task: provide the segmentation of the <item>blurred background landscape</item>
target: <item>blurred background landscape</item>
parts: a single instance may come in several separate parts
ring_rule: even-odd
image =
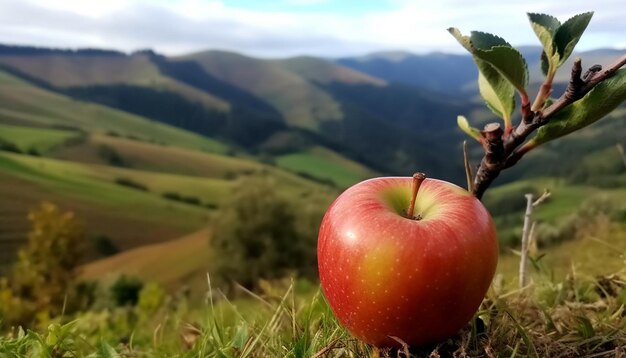
[[[30,252],[38,224],[54,226],[69,219],[77,238],[66,251],[47,251],[51,255],[73,255],[77,270],[71,281],[92,292],[88,302],[75,303],[76,309],[88,309],[105,290],[125,304],[115,286],[132,293],[153,284],[168,295],[187,295],[192,302],[202,302],[207,296],[207,271],[213,275],[216,285],[230,295],[242,290],[263,291],[265,279],[276,280],[295,275],[303,292],[313,292],[317,284],[315,249],[318,225],[326,208],[342,190],[364,179],[386,175],[407,176],[418,170],[464,187],[462,143],[466,137],[456,125],[456,115],[466,115],[476,128],[496,119],[477,93],[477,71],[471,56],[460,53],[443,28],[431,28],[443,34],[441,46],[393,43],[377,47],[374,43],[342,47],[343,43],[328,42],[329,49],[286,44],[253,46],[251,41],[211,41],[215,37],[235,38],[238,30],[231,22],[192,36],[197,42],[176,41],[186,33],[164,39],[162,45],[152,32],[159,25],[142,22],[126,31],[134,35],[123,43],[124,33],[110,32],[111,42],[106,41],[111,19],[130,23],[137,15],[120,3],[116,9],[81,15],[88,6],[63,5],[58,8],[27,2],[20,5],[6,3],[15,17],[49,18],[51,29],[44,37],[44,27],[22,22],[23,31],[9,23],[0,28],[0,172],[0,273],[9,287],[24,260],[17,251]],[[591,127],[533,151],[514,168],[503,174],[483,200],[496,220],[503,258],[498,270],[506,282],[514,280],[517,260],[513,253],[520,241],[526,193],[540,194],[546,187],[553,192],[550,200],[536,209],[538,245],[552,271],[563,277],[574,267],[588,275],[615,273],[626,266],[626,159],[618,146],[626,146],[626,107],[622,107]],[[595,64],[608,65],[625,52],[623,42],[586,41],[557,75],[554,94],[561,94],[567,83],[573,57],[580,56],[585,67]],[[543,79],[540,70],[541,47],[533,46],[532,29],[524,24],[525,38],[516,39],[531,73],[530,93],[535,93]],[[611,27],[609,11],[598,12],[588,37],[592,40],[611,32],[623,35],[623,24]],[[208,2],[218,8],[270,14],[295,13],[296,20],[305,10],[255,8],[247,3]],[[212,22],[217,12],[208,9],[204,20],[202,10],[185,31],[193,32]],[[140,4],[146,19],[167,13],[168,6]],[[82,30],[80,17],[102,32],[74,38],[66,34]],[[483,153],[478,144],[470,143],[471,160],[477,165]],[[47,320],[28,315],[0,322],[21,323]],[[316,17],[332,11],[331,2],[319,2]],[[479,29],[490,21],[474,19],[463,30]],[[459,27],[457,15],[437,20]],[[187,15],[172,15],[172,22],[161,27],[180,27],[176,19]],[[526,21],[523,8],[514,14],[521,23]],[[366,10],[362,11],[373,17],[385,9]],[[76,20],[62,32],[63,20]],[[509,28],[511,37],[522,29]]]

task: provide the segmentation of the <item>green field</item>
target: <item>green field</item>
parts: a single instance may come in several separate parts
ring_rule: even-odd
[[[100,105],[78,101],[34,86],[0,70],[0,123],[18,123],[22,125],[32,124],[42,126],[62,126],[79,129],[89,132],[114,132],[124,136],[132,136],[148,141],[154,141],[182,147],[215,152],[224,152],[227,147],[221,142],[141,117]]]
[[[90,164],[109,164],[106,157],[102,155],[102,148],[109,148],[117,153],[126,166],[135,169],[148,171],[214,178],[231,179],[243,175],[248,175],[268,167],[249,159],[236,157],[172,146],[161,145],[118,137],[96,134],[92,134],[82,143],[61,148],[52,154],[56,158]]]
[[[306,174],[316,178],[329,180],[335,183],[338,187],[346,188],[364,179],[377,176],[377,174],[360,164],[345,158],[334,152],[325,148],[319,147],[315,147],[304,151],[280,156],[275,159],[278,166],[292,171]]]
[[[2,202],[1,215],[21,216],[25,219],[27,211],[43,200],[51,201],[67,209],[73,210],[87,224],[88,232],[95,235],[102,234],[109,236],[122,247],[126,248],[166,240],[197,229],[206,224],[209,212],[203,208],[171,201],[162,198],[159,192],[148,192],[134,189],[116,184],[115,180],[120,173],[113,169],[109,173],[105,170],[101,173],[95,168],[69,162],[4,153],[0,153],[0,172],[6,179],[2,188],[3,196],[9,200]],[[172,178],[155,178],[155,186],[162,190],[170,190],[172,185],[178,185]],[[198,187],[198,192],[216,192],[220,190],[212,187],[212,183],[208,182],[202,187]],[[23,226],[20,219],[7,222],[2,230],[11,230],[11,226]],[[150,177],[141,177],[147,181]]]
[[[35,150],[40,153],[44,153],[63,145],[68,139],[79,137],[81,133],[74,131],[45,128],[35,128],[0,124],[0,138],[15,145],[22,151]]]

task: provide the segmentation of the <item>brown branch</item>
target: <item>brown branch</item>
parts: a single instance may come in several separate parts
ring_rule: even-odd
[[[581,78],[582,66],[580,58],[576,59],[572,68],[570,80],[565,92],[553,103],[543,110],[533,111],[523,108],[523,117],[518,126],[515,127],[509,135],[503,136],[500,128],[499,138],[494,138],[499,135],[494,132],[489,132],[487,127],[495,125],[496,123],[488,124],[482,133],[485,140],[483,146],[485,153],[475,177],[473,194],[480,200],[484,193],[501,171],[516,164],[534,146],[523,145],[530,134],[540,127],[548,123],[553,116],[564,108],[583,97],[597,85],[614,74],[619,69],[626,64],[626,53],[614,63],[604,70],[598,65],[592,66]]]
[[[505,154],[503,142],[503,131],[499,123],[489,123],[484,128],[481,134],[485,140],[483,142],[483,146],[485,153],[475,177],[473,194],[480,199],[484,193],[484,191],[499,174],[502,169],[501,166],[505,158]]]

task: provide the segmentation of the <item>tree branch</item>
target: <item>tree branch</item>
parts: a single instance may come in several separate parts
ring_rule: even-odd
[[[564,108],[583,97],[597,85],[614,74],[619,69],[626,64],[626,53],[606,69],[598,65],[592,66],[581,78],[582,66],[580,58],[576,59],[572,68],[569,83],[564,93],[553,103],[543,110],[531,111],[524,109],[524,115],[518,126],[513,129],[510,134],[503,136],[502,130],[494,132],[495,127],[489,127],[498,123],[489,123],[481,134],[485,140],[483,146],[485,153],[475,177],[473,195],[480,199],[491,184],[501,171],[514,165],[533,147],[524,144],[530,134],[540,127],[548,123],[553,116]]]

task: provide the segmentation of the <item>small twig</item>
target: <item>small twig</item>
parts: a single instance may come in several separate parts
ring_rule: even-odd
[[[532,203],[532,206],[535,207],[539,205],[549,198],[551,196],[551,192],[546,188],[540,197]]]
[[[533,194],[527,193],[529,194],[525,194],[527,201],[526,211],[525,211],[523,228],[521,246],[521,254],[519,270],[519,287],[520,289],[526,286],[526,271],[527,265],[528,245],[531,222],[531,218],[533,207]]]
[[[330,342],[330,343],[315,354],[311,357],[314,358],[319,358],[323,356],[330,351],[333,350],[339,341],[339,339],[337,338]]]
[[[522,232],[521,249],[521,254],[519,270],[519,288],[521,289],[527,285],[526,281],[527,265],[529,250],[534,233],[536,223],[532,221],[532,215],[533,209],[545,201],[551,196],[551,192],[547,189],[545,189],[540,197],[533,201],[533,194],[529,193],[525,194],[527,201],[526,211],[525,212]]]
[[[473,181],[473,171],[472,173],[471,163],[469,158],[467,145],[467,141],[463,141],[463,148],[464,162],[467,184],[467,189],[469,192],[473,192],[474,188]]]

